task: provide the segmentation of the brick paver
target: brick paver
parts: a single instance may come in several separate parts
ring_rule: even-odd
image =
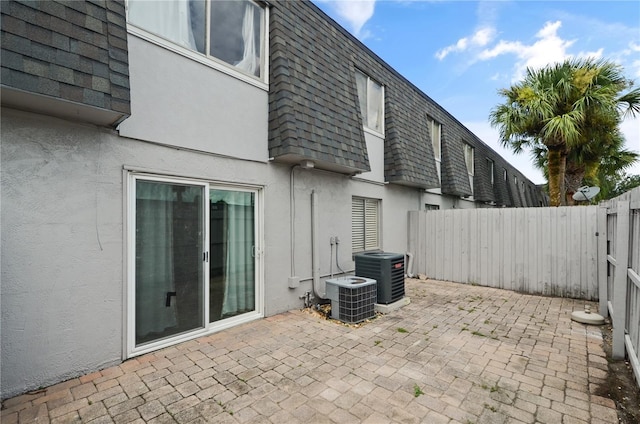
[[[132,359],[113,367],[4,401],[2,423],[146,423],[385,423],[389,422],[424,423],[618,423],[615,402],[594,393],[607,374],[607,361],[602,346],[602,334],[598,327],[590,327],[570,321],[571,311],[584,308],[584,301],[518,294],[510,291],[428,280],[407,280],[407,291],[412,303],[399,310],[356,327],[325,320],[310,311],[291,311]]]

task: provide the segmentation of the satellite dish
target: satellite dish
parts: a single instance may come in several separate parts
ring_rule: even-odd
[[[584,186],[578,189],[573,195],[572,198],[576,201],[589,201],[593,198],[600,192],[600,188],[595,186],[594,187]]]

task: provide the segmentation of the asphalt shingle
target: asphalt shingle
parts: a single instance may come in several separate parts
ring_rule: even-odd
[[[355,81],[356,69],[384,86],[385,100],[384,170],[385,181],[428,189],[440,187],[427,122],[427,115],[442,125],[442,193],[462,197],[475,195],[476,200],[489,203],[506,197],[495,184],[491,186],[486,159],[492,159],[499,170],[499,163],[512,170],[511,166],[439,105],[412,84],[310,2],[306,1],[272,1],[270,29],[270,104],[269,141],[270,156],[291,160],[291,156],[342,166],[345,173],[370,171]],[[463,143],[468,143],[476,149],[474,187],[470,186],[463,154]]]
[[[125,6],[122,0],[105,2],[51,1],[42,2],[2,1],[0,11],[2,15],[3,85],[16,89],[70,101],[81,102],[100,108],[117,110],[126,114],[130,113],[129,95],[123,95],[122,90],[129,87],[125,21]],[[111,102],[112,96],[118,98],[117,102]],[[75,86],[77,90],[72,90],[69,86]]]

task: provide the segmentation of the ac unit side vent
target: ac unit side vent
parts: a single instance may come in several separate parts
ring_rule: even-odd
[[[377,302],[383,304],[389,304],[397,301],[403,298],[405,294],[404,273],[404,254],[380,252],[367,252],[355,255],[355,272],[357,276],[375,279],[377,282]]]

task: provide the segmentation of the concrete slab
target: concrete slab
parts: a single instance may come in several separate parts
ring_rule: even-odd
[[[395,302],[388,304],[381,304],[375,303],[374,308],[375,312],[384,314],[388,314],[401,308],[411,303],[410,297],[406,296],[401,299]]]

